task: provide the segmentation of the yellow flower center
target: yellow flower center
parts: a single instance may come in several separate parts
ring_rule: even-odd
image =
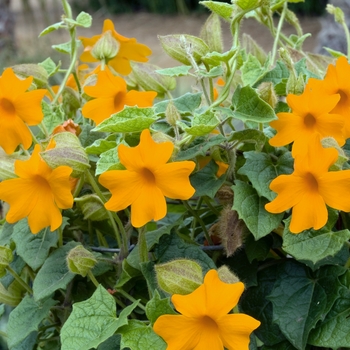
[[[211,317],[207,316],[203,316],[200,321],[202,326],[205,331],[216,331],[218,330],[218,326],[217,324]]]
[[[307,128],[312,128],[316,124],[316,120],[314,116],[311,114],[307,114],[304,119],[304,123]]]
[[[39,189],[41,189],[48,192],[51,192],[51,188],[49,183],[48,182],[43,176],[39,175],[35,175],[33,179],[35,183],[35,186]]]
[[[12,102],[9,100],[5,98],[1,98],[0,101],[0,107],[4,113],[12,115],[15,114],[15,108]]]
[[[155,184],[156,180],[155,181],[155,177],[152,171],[147,168],[142,168],[141,171],[141,175],[145,181],[146,182],[149,184]]]
[[[310,190],[313,191],[317,192],[318,190],[318,184],[317,180],[314,176],[313,174],[308,172],[307,174],[306,172],[305,179],[307,184]]]

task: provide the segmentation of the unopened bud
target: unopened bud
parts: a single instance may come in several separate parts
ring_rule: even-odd
[[[272,82],[264,82],[260,84],[257,90],[258,93],[260,98],[266,102],[273,108],[275,108],[276,104],[277,104],[278,100],[276,93],[274,89],[274,86]]]
[[[77,205],[83,213],[84,217],[84,220],[99,221],[106,220],[108,217],[108,215],[105,208],[103,203],[102,203],[100,198],[97,195],[93,194],[89,194],[75,199]]]
[[[168,123],[172,126],[176,126],[177,121],[179,121],[181,120],[181,116],[177,109],[172,101],[171,100],[167,106],[165,113],[165,118]]]
[[[4,287],[2,283],[0,283],[0,303],[1,303],[14,307],[18,305],[21,301],[25,292],[24,288],[20,285],[18,281],[14,280],[7,289]]]
[[[75,123],[74,122],[72,119],[68,119],[68,120],[63,123],[63,124],[56,127],[55,128],[52,132],[53,135],[63,132],[69,132],[77,136],[81,133],[81,129],[79,125]]]
[[[200,34],[200,36],[208,46],[210,50],[215,52],[222,53],[223,51],[223,42],[222,35],[221,24],[219,16],[215,13],[213,12],[208,18],[202,28]]]
[[[120,43],[112,36],[112,32],[109,30],[105,32],[104,32],[102,36],[100,38],[95,44],[91,50],[91,55],[98,60],[102,61],[103,60],[107,60],[107,61],[115,57],[118,53],[120,47]]]
[[[6,269],[12,261],[13,259],[13,255],[12,250],[8,247],[4,246],[0,246],[0,278],[6,275]]]
[[[69,251],[66,259],[69,270],[74,273],[86,277],[87,273],[96,265],[97,261],[93,254],[87,250],[81,245],[79,245]]]
[[[300,74],[297,78],[294,74],[290,74],[286,86],[286,93],[289,94],[299,95],[303,93],[305,89],[305,84],[304,79],[302,74]]]
[[[186,259],[178,259],[170,262],[158,265],[155,265],[156,276],[159,287],[166,292],[170,294],[179,294],[184,295],[188,294],[192,292],[202,284],[203,280],[203,276],[202,269],[200,265],[194,261]]]
[[[40,153],[41,156],[48,165],[53,169],[63,165],[69,166],[73,169],[72,176],[75,177],[80,177],[90,166],[88,157],[78,138],[70,132],[63,132],[55,135],[51,138],[55,141],[56,147]]]
[[[46,87],[48,83],[48,74],[46,70],[41,66],[37,64],[19,64],[21,65],[16,65],[11,67],[16,75],[23,78],[33,77],[34,84],[38,87]]]
[[[218,274],[218,275],[221,281],[229,284],[233,284],[241,281],[239,279],[232,271],[231,273],[230,269],[225,265],[223,265],[217,270]]]
[[[326,7],[326,11],[331,14],[334,15],[335,19],[336,22],[340,24],[344,24],[345,22],[345,18],[344,13],[341,8],[333,6],[334,5],[328,4]]]

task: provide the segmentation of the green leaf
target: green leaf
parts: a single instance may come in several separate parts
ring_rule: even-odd
[[[115,149],[116,147],[116,141],[111,141],[104,139],[97,139],[99,140],[95,140],[93,144],[85,148],[86,153],[91,154],[98,154],[98,155],[107,151],[111,149]]]
[[[232,188],[234,192],[234,204],[232,209],[237,211],[239,215],[239,218],[243,220],[256,239],[257,240],[267,235],[274,229],[278,227],[283,217],[284,213],[278,214],[272,214],[266,211],[264,207],[268,202],[268,200],[264,198],[260,198],[255,189],[248,184],[242,181],[236,180],[235,184]]]
[[[262,76],[265,70],[265,68],[261,66],[261,64],[259,60],[254,56],[250,54],[248,54],[247,60],[245,60],[241,68],[242,78],[243,85],[254,85]]]
[[[48,58],[43,61],[43,62],[37,64],[42,67],[47,71],[48,77],[49,77],[53,76],[56,72],[57,73],[60,67],[60,63],[59,65],[56,65],[54,61],[49,57]]]
[[[223,62],[227,63],[236,53],[237,51],[237,49],[230,49],[232,50],[222,53],[216,52],[216,51],[206,54],[202,59],[204,63],[214,66],[219,66]]]
[[[337,58],[345,56],[343,52],[337,51],[327,47],[323,47],[323,49],[324,49],[333,57]]]
[[[152,299],[147,302],[146,307],[146,313],[147,317],[151,323],[152,325],[158,318],[158,317],[164,314],[177,314],[171,306],[169,298],[167,298],[161,299],[159,294],[157,290],[155,290]]]
[[[115,334],[102,343],[97,347],[97,350],[120,350],[120,345],[121,337],[119,334]]]
[[[202,169],[191,176],[190,179],[192,186],[196,189],[195,196],[209,196],[210,198],[214,198],[217,192],[225,181],[226,178],[224,174],[219,178],[217,178],[216,173],[218,169],[218,165],[212,160]]]
[[[127,318],[137,305],[138,301],[123,309],[118,319],[116,315],[116,305],[113,296],[106,291],[100,284],[93,295],[87,300],[75,303],[72,312],[62,328],[61,333],[62,350],[84,350],[96,347],[114,334],[118,328],[128,324]]]
[[[266,82],[271,82],[275,85],[282,83],[283,79],[288,79],[290,74],[288,69],[285,64],[281,61],[277,61],[276,64],[275,68],[265,74],[263,78],[259,81],[259,83]]]
[[[66,256],[71,249],[72,249],[79,244],[76,242],[72,241],[54,251],[47,259],[37,274],[33,284],[33,292],[35,300],[38,301],[43,299],[51,295],[55,291],[60,288],[65,289],[68,283],[74,278],[75,274],[69,271],[67,265],[66,260]]]
[[[236,118],[243,121],[243,122],[250,121],[261,123],[267,123],[273,120],[277,119],[274,111],[271,106],[264,101],[260,98],[255,90],[249,86],[246,86],[242,88],[238,86],[235,91],[232,100],[235,109],[233,113]]]
[[[80,12],[76,18],[76,21],[78,25],[84,27],[84,28],[88,28],[91,27],[92,21],[92,16],[89,14],[83,11],[81,13]]]
[[[159,74],[167,76],[175,77],[184,76],[188,75],[189,72],[192,68],[192,66],[179,66],[175,67],[162,69],[158,69],[155,71]]]
[[[297,349],[304,350],[307,343],[309,333],[316,325],[318,321],[323,320],[325,316],[329,311],[338,295],[336,288],[338,276],[344,273],[346,269],[332,266],[328,268],[320,270],[314,276],[310,276],[310,270],[303,265],[290,259],[280,266],[281,270],[278,274],[278,278],[271,293],[267,298],[273,303],[273,320],[278,325],[285,336]],[[342,346],[338,342],[337,347]]]
[[[323,347],[328,347],[334,349],[340,349],[340,347],[348,348],[350,341],[350,293],[349,288],[344,286],[339,289],[340,296],[335,302],[332,308],[322,323],[318,324],[316,328],[311,331],[308,341],[311,345]],[[332,285],[332,290],[336,290],[336,286]]]
[[[42,303],[37,302],[30,296],[27,294],[17,307],[10,313],[8,322],[7,327],[8,345],[10,349],[11,349],[18,345],[28,337],[33,331],[39,331],[39,326],[44,319],[49,316],[50,309],[57,303],[55,300],[49,299]]]
[[[293,167],[294,161],[290,152],[287,152],[277,159],[269,154],[255,151],[251,151],[249,152],[244,152],[244,156],[246,160],[245,164],[239,169],[238,173],[241,174],[246,175],[259,195],[271,200],[275,198],[276,194],[269,189],[271,181],[281,174],[291,174],[293,171]]]
[[[6,220],[5,222],[1,228],[0,233],[0,245],[10,245],[12,235],[15,224],[9,224]]]
[[[126,106],[123,110],[117,113],[113,114],[107,119],[103,121],[92,130],[95,131],[116,132],[125,133],[140,132],[145,129],[149,128],[159,117],[155,115],[154,108],[143,108]]]
[[[199,70],[197,74],[202,77],[207,78],[215,78],[223,75],[224,73],[222,66],[216,66],[212,68],[211,68],[209,72],[205,70]]]
[[[28,225],[27,219],[23,219],[14,226],[12,238],[16,245],[17,254],[21,256],[26,263],[35,271],[44,263],[49,253],[51,247],[55,247],[57,243],[58,239],[57,231],[50,232],[49,228],[45,228],[35,235],[31,233],[30,229]]]
[[[189,134],[195,136],[202,136],[207,134],[211,132],[219,123],[219,121],[215,114],[212,110],[208,110],[202,114],[197,114],[195,113],[191,123],[191,127],[188,127],[185,123],[178,121],[177,124],[185,131]]]
[[[350,238],[350,231],[346,229],[346,230],[337,231],[333,232],[331,229],[325,228],[317,231],[311,230],[304,231],[299,234],[293,234],[288,230],[290,218],[286,222],[286,228],[283,234],[283,249],[297,260],[305,262],[313,268],[317,265],[324,259],[335,256],[343,247]]]
[[[257,151],[261,151],[265,144],[267,140],[267,138],[264,133],[258,130],[254,129],[243,129],[245,130],[234,131],[230,136],[228,140],[230,142],[234,142],[235,147],[237,147],[242,143],[253,143],[255,144],[255,148]]]
[[[230,20],[233,11],[233,7],[231,4],[214,1],[200,1],[199,3],[203,5],[209,9],[213,12],[217,14],[224,19],[228,21]]]
[[[279,343],[285,339],[279,328],[273,321],[273,312],[272,303],[265,297],[271,293],[271,292],[278,276],[278,269],[274,266],[269,266],[264,269],[259,271],[257,286],[249,287],[242,296],[239,303],[240,311],[253,317],[259,320],[261,323],[260,327],[256,330],[254,332],[259,339],[270,349],[270,346]],[[278,347],[276,350],[280,350]]]
[[[23,269],[26,265],[26,264],[22,258],[19,255],[15,254],[14,257],[13,261],[10,263],[10,267],[19,275],[20,275]],[[0,283],[2,284],[4,288],[8,289],[14,280],[14,278],[12,274],[8,273],[5,276],[0,279]]]
[[[52,48],[61,53],[68,54],[70,55],[71,53],[71,43],[70,41],[68,42],[56,45],[52,45]],[[79,47],[81,43],[80,40],[76,40],[76,45],[77,49]]]
[[[56,126],[62,124],[65,116],[63,111],[60,106],[54,106],[44,101],[42,101],[42,109],[44,116],[43,122],[48,132],[51,133]]]
[[[37,331],[33,331],[24,339],[20,342],[15,345],[16,346],[11,347],[11,350],[33,350],[36,343],[37,343],[37,339],[38,333]]]
[[[257,6],[257,5],[259,2],[259,0],[237,0],[236,2],[238,6],[244,10],[248,10],[252,9]]]
[[[192,114],[194,110],[198,108],[201,102],[201,98],[202,94],[201,92],[193,94],[191,93],[187,93],[184,95],[179,97],[172,100],[171,100],[174,105],[180,114]],[[155,104],[154,109],[156,114],[165,114],[166,110],[167,107],[170,101],[169,100],[165,100]]]
[[[221,135],[210,136],[205,138],[203,137],[198,138],[193,142],[190,144],[188,148],[180,151],[176,156],[176,161],[187,160],[192,159],[198,156],[205,156],[207,151],[212,147],[216,145],[218,145],[226,141],[226,138],[220,134]]]
[[[162,338],[155,333],[150,325],[146,326],[143,322],[136,320],[130,320],[128,325],[121,328],[118,332],[122,335],[121,344],[121,349],[128,348],[136,350],[151,350],[149,349],[166,350],[167,345]]]
[[[49,26],[44,29],[39,35],[39,37],[41,37],[47,34],[60,28],[63,28],[64,26],[64,22],[62,21],[57,23],[56,23]]]
[[[116,148],[112,148],[112,149],[102,153],[96,165],[96,170],[95,174],[98,175],[108,170],[120,170],[125,169],[123,165],[120,162],[118,155],[118,153]]]

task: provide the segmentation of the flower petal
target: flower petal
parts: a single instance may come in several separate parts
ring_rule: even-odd
[[[323,198],[326,204],[331,207],[336,209],[345,211],[350,212],[350,170],[343,170],[341,171],[335,171],[329,172],[325,174],[320,177],[318,182],[319,186],[319,192]]]
[[[290,224],[290,231],[293,233],[299,233],[305,230],[312,228],[316,230],[320,229],[327,223],[328,217],[328,212],[326,207],[325,202],[321,195],[317,193],[307,192],[304,196],[293,208],[292,212],[292,216]]]
[[[60,166],[53,170],[49,178],[47,179],[51,188],[56,205],[61,209],[67,209],[72,207],[74,202],[73,195],[72,197],[71,189],[70,176],[73,170],[73,169],[67,166]]]
[[[89,101],[83,106],[82,111],[83,116],[92,120],[96,123],[96,125],[100,124],[101,122],[107,119],[114,113],[115,113],[114,102],[114,98],[98,98],[93,100]]]
[[[189,180],[189,176],[194,169],[196,164],[191,161],[182,161],[180,162],[168,163],[161,166],[154,171],[154,173],[156,180],[156,184],[161,190],[164,195],[165,196],[172,199],[179,199],[186,200],[190,198],[195,193],[195,189],[192,186]]]
[[[174,149],[174,145],[170,142],[164,142],[157,144],[152,138],[149,130],[147,129],[142,131],[140,138],[140,142],[138,146],[134,147],[128,147],[124,145],[120,145],[118,148],[118,152],[119,158],[121,162],[127,169],[132,170],[139,171],[140,169],[145,167],[154,172],[159,166],[165,164],[170,158]]]
[[[216,320],[225,315],[236,306],[240,297],[244,290],[244,285],[240,282],[232,284],[228,284],[221,281],[216,270],[211,270],[205,275],[204,283],[193,292],[187,295],[178,295],[176,294],[172,296],[172,301],[177,311],[188,317],[193,317],[208,316],[215,320]]]
[[[235,350],[247,350],[249,346],[250,339],[250,335],[254,330],[260,326],[260,322],[253,318],[247,315],[243,314],[231,314],[221,317],[217,322],[219,328],[219,332],[225,348]]]
[[[146,184],[140,189],[138,197],[131,204],[131,224],[135,227],[141,227],[152,220],[156,221],[161,219],[165,217],[167,210],[166,201],[164,196],[159,188],[153,185]]]
[[[105,205],[106,209],[113,211],[117,211],[125,209],[135,201],[143,187],[143,183],[141,178],[138,173],[126,170],[112,170],[101,174],[98,180],[100,184],[108,189],[112,193],[112,197],[107,201]]]
[[[14,101],[16,98],[18,96],[25,92],[30,86],[33,80],[33,77],[28,77],[25,79],[21,79],[16,76],[12,68],[5,69],[0,78],[0,96]]]
[[[14,102],[16,113],[26,124],[31,125],[38,125],[42,120],[44,115],[43,114],[41,106],[41,102],[47,91],[46,89],[39,89],[41,90],[30,91],[25,93],[18,96]]]
[[[157,93],[153,91],[140,91],[130,90],[126,95],[124,103],[128,106],[149,107],[153,105],[153,101],[154,99],[157,95]]]
[[[155,333],[162,337],[167,344],[167,350],[185,350],[194,349],[198,343],[200,339],[201,329],[200,325],[195,319],[186,317],[181,315],[161,315],[156,321],[153,327]]]

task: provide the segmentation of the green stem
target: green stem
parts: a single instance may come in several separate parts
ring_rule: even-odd
[[[146,262],[149,261],[148,251],[146,239],[146,233],[145,226],[144,226],[138,229],[138,245],[140,261],[142,262]]]
[[[347,46],[347,57],[349,60],[350,56],[350,36],[349,29],[346,22],[344,20],[342,23],[342,26],[344,30],[346,38]]]
[[[24,149],[23,145],[21,143],[20,147],[22,151],[25,155],[30,157],[32,155],[27,151],[29,150]]]
[[[129,294],[121,289],[118,289],[117,292],[118,293],[124,297],[125,298],[134,303],[138,301]],[[146,311],[146,307],[142,304],[139,301],[138,305],[142,310]]]
[[[9,266],[6,267],[7,270],[15,279],[29,294],[33,294],[33,293],[32,289],[28,286],[28,284],[24,282],[22,278]]]
[[[114,231],[116,239],[118,243],[118,245],[121,250],[121,256],[125,258],[128,254],[127,236],[123,225],[119,217],[115,214],[106,209],[106,211]],[[85,173],[87,179],[90,184],[97,195],[98,195],[104,205],[107,201],[107,200],[100,189],[91,173],[87,170]],[[117,228],[116,222],[118,223],[118,227]],[[118,229],[119,226],[119,231]]]
[[[210,245],[213,245],[213,243],[206,227],[203,221],[199,215],[197,213],[190,205],[187,201],[182,201],[182,202],[184,205],[198,222],[200,225],[206,238],[206,239]]]
[[[271,60],[272,65],[274,64],[276,57],[278,44],[280,37],[282,26],[286,15],[287,7],[287,2],[285,2],[283,6],[283,8],[280,19],[278,25],[277,30],[275,34],[275,37],[272,51]]]
[[[49,138],[49,134],[47,129],[43,121],[40,123],[40,126],[45,135],[46,138]]]
[[[92,273],[91,270],[89,270],[87,275],[88,275],[91,280],[95,286],[96,288],[100,285],[99,284],[95,277]]]
[[[7,334],[5,332],[1,331],[0,332],[0,336],[6,338],[7,338]]]

